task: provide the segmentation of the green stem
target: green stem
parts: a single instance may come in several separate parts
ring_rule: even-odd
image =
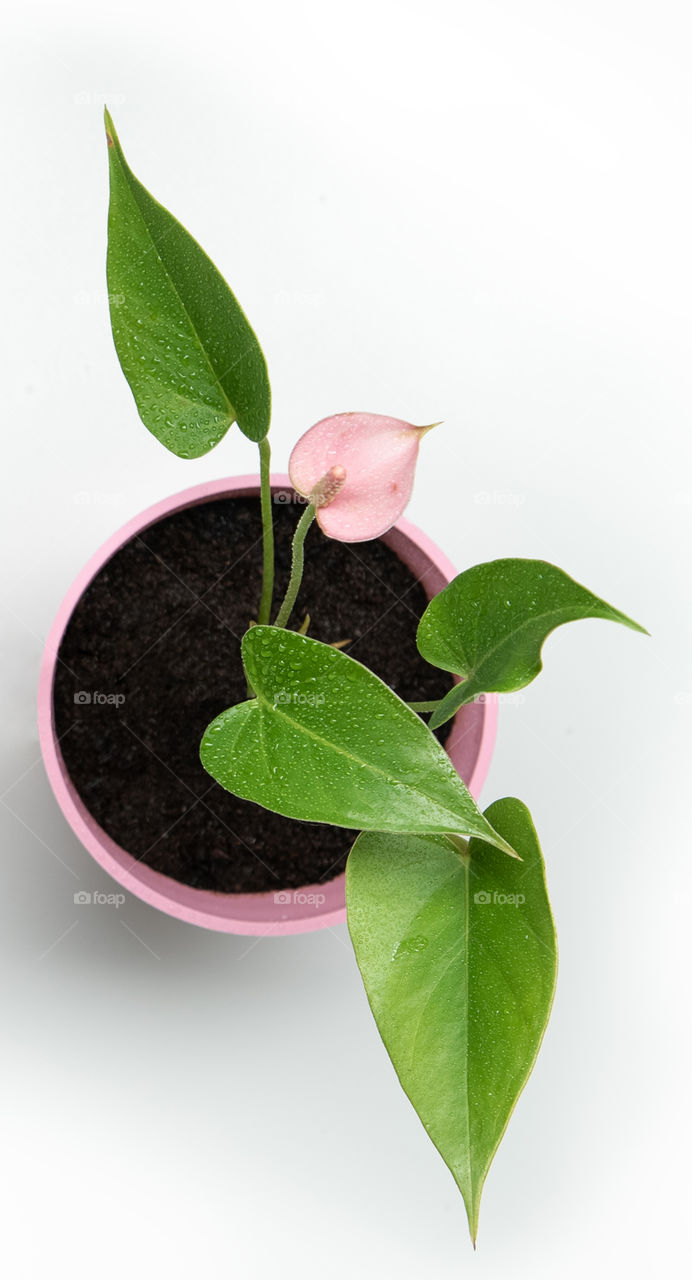
[[[263,551],[263,565],[262,590],[257,621],[261,624],[268,624],[270,619],[274,582],[274,544],[270,476],[270,463],[271,451],[268,439],[266,436],[259,444],[261,492],[261,507]]]
[[[454,846],[464,862],[468,865],[469,857],[469,840],[453,833],[447,833],[446,837]]]
[[[433,712],[438,706],[440,700],[434,700],[432,701],[408,702],[407,704],[409,708],[419,713],[426,713]]]
[[[299,521],[295,531],[292,547],[292,566],[290,579],[286,593],[274,623],[278,627],[285,627],[296,600],[302,579],[304,560],[304,543],[307,532],[316,515],[316,509],[313,504],[309,504],[305,509]]]

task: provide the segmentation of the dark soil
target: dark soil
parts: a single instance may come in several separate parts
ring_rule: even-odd
[[[224,893],[273,891],[327,881],[342,872],[355,832],[319,824],[299,824],[225,792],[204,770],[197,754],[204,729],[223,709],[247,698],[239,648],[240,638],[257,611],[261,565],[261,529],[258,499],[232,497],[192,507],[157,522],[120,549],[99,573],[77,604],[61,645],[54,692],[56,726],[65,765],[88,811],[119,845],[156,870],[190,886]],[[440,698],[449,687],[449,676],[422,661],[415,644],[416,623],[427,603],[424,589],[392,551],[379,540],[350,546],[326,539],[315,525],[308,534],[305,576],[292,626],[310,614],[310,635],[325,642],[349,640],[346,651],[373,670],[407,701]],[[289,578],[291,533],[302,509],[298,504],[274,504],[278,602]]]

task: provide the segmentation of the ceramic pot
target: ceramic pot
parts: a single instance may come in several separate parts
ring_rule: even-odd
[[[339,923],[345,919],[345,878],[343,874],[326,883],[271,893],[226,894],[192,888],[151,869],[116,844],[92,817],[72,783],[64,763],[55,730],[53,700],[55,669],[61,640],[80,597],[105,564],[126,543],[159,520],[190,506],[226,497],[259,496],[259,477],[250,475],[193,486],[146,509],[116,532],[90,559],[67,592],[50,631],[44,650],[39,684],[38,715],[41,748],[50,784],[66,820],[89,853],[124,889],[170,915],[202,927],[239,934],[270,935],[306,932]],[[487,774],[494,743],[497,714],[497,700],[491,697],[458,710],[446,748],[454,766],[476,798]],[[421,582],[429,599],[433,597],[456,575],[453,565],[428,537],[404,518],[382,538]],[[273,494],[292,491],[288,476],[272,477]]]

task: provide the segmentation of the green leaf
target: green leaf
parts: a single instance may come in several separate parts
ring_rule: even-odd
[[[433,730],[453,716],[460,706],[473,701],[480,693],[516,691],[529,683],[541,672],[541,646],[549,634],[562,623],[593,617],[614,621],[647,635],[644,628],[574,581],[561,570],[544,561],[524,559],[502,559],[476,566],[458,575],[427,607],[418,626],[417,643],[422,656],[431,664],[464,677],[442,700],[428,723]]]
[[[368,669],[342,652],[306,636],[274,627],[256,625],[243,637],[242,650],[246,674],[257,698],[225,711],[208,727],[201,745],[201,760],[210,775],[230,792],[291,818],[353,828],[388,831],[445,832],[482,836],[511,855],[513,850],[488,824],[442,748],[419,717]]]
[[[256,338],[235,297],[209,258],[184,228],[146,191],[127,165],[108,111],[104,112],[109,152],[110,187],[107,269],[111,322],[117,354],[145,426],[175,455],[193,459],[210,451],[236,420],[244,435],[258,442],[268,433],[270,417],[270,390],[264,357]]]
[[[374,1017],[400,1081],[428,1133],[455,1178],[465,1202],[472,1237],[475,1244],[481,1191],[490,1165],[520,1093],[532,1069],[550,1013],[556,979],[557,951],[541,852],[528,810],[519,800],[507,798],[487,808],[485,817],[523,857],[521,863],[504,857],[486,843],[472,838],[465,856],[448,837],[362,834],[355,842],[347,863],[346,884],[349,931]]]

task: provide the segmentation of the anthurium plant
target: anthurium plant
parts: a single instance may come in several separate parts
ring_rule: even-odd
[[[348,858],[346,877],[348,926],[373,1015],[404,1089],[462,1193],[475,1243],[482,1186],[499,1142],[533,1065],[549,1018],[556,980],[557,948],[540,845],[529,812],[518,798],[498,799],[482,813],[433,733],[464,705],[484,696],[523,689],[540,673],[542,643],[558,625],[585,618],[609,619],[641,632],[643,628],[555,567],[543,561],[507,558],[467,568],[430,601],[418,625],[417,643],[423,659],[450,674],[449,692],[439,702],[407,705],[376,675],[338,646],[310,638],[308,618],[294,625],[306,547],[314,520],[329,538],[353,543],[378,537],[395,523],[409,500],[421,440],[430,429],[376,413],[339,413],[307,429],[292,451],[288,472],[305,506],[295,531],[290,579],[276,602],[270,473],[270,386],[262,350],[235,296],[196,241],[146,190],[129,169],[110,117],[105,113],[110,172],[107,270],[114,344],[144,425],[167,449],[183,459],[198,458],[216,446],[234,423],[259,449],[264,565],[254,613],[241,644],[249,697],[210,723],[201,743],[201,759],[210,776],[230,792],[298,821],[328,823],[361,831]]]

